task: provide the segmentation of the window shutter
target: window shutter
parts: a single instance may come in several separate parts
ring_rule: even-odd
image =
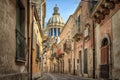
[[[107,64],[108,63],[109,55],[108,56],[109,52],[109,46],[108,45],[101,48],[101,64]]]
[[[24,22],[25,9],[24,8],[20,2],[18,2],[17,4],[17,8],[16,12],[17,10],[16,15],[16,19],[17,17],[16,22],[16,61],[22,61],[20,60],[25,61],[26,55],[25,57],[26,47],[26,39],[24,35],[25,31],[24,33],[25,29],[25,28],[23,24]]]

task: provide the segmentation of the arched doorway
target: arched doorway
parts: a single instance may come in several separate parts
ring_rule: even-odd
[[[110,62],[109,58],[109,54],[110,56],[109,51],[110,51],[109,48],[110,50],[109,46],[110,48],[109,42],[107,38],[105,38],[102,40],[101,49],[101,58],[100,71],[100,76],[101,78],[105,78],[108,79],[109,77],[109,60]]]

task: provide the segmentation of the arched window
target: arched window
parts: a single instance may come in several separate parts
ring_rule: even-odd
[[[102,47],[103,47],[107,45],[108,45],[108,41],[107,38],[104,38],[102,42]]]
[[[108,39],[106,38],[104,38],[101,45],[101,59],[100,72],[100,77],[103,78],[109,78],[109,48]]]

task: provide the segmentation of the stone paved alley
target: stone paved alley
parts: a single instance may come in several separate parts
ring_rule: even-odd
[[[44,76],[36,80],[97,80],[97,79],[83,78],[80,77],[67,74],[55,73],[46,73],[43,75]]]

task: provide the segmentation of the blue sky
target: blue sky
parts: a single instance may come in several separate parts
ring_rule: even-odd
[[[64,20],[66,22],[70,15],[73,14],[73,13],[77,7],[80,1],[81,0],[46,0],[46,16],[45,23],[47,23],[49,19],[52,15],[54,11],[53,9],[55,6],[56,3],[59,8],[59,12],[61,16]]]

